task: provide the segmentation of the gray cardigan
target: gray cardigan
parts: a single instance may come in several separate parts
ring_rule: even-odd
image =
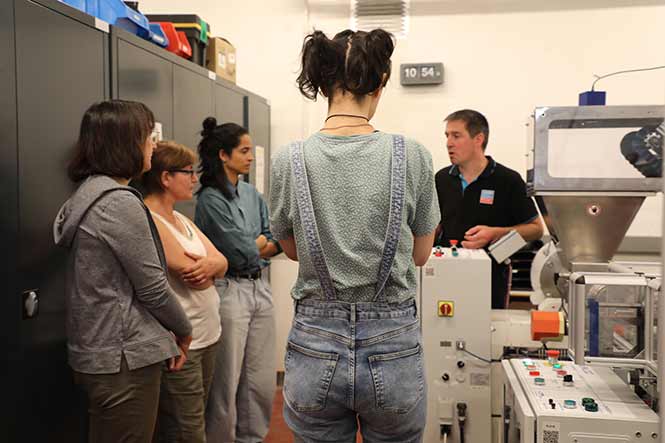
[[[191,335],[191,325],[167,281],[162,245],[153,222],[138,192],[131,187],[122,186],[107,176],[94,176],[87,179],[61,208],[54,223],[54,235],[56,244],[69,248],[66,281],[68,356],[70,365],[75,371],[91,374],[119,373],[123,353],[130,370],[147,366],[180,354],[170,331],[179,336]]]

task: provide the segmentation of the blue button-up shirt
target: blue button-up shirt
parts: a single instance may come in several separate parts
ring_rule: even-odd
[[[269,241],[274,240],[269,228],[269,218],[267,206],[263,199],[253,186],[243,181],[239,181],[237,187],[229,185],[236,198],[228,200],[221,191],[213,187],[205,187],[198,196],[195,214],[195,223],[221,253],[225,255],[229,263],[229,274],[253,273],[270,264],[268,260],[261,258],[255,240],[262,233]]]

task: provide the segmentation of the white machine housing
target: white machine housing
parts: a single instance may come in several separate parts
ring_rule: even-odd
[[[620,379],[610,367],[572,364],[572,362],[561,362],[562,369],[573,376],[573,384],[566,384],[553,367],[543,360],[514,359],[502,361],[502,366],[505,374],[504,385],[504,412],[509,418],[504,426],[500,443],[634,443],[660,442],[658,416],[637,396],[626,382]],[[593,399],[597,405],[597,411],[586,411],[582,403],[583,398]],[[565,400],[575,400],[575,408],[566,407]],[[541,385],[535,384],[538,377]]]
[[[460,443],[458,403],[466,404],[465,442],[491,442],[491,393],[490,386],[491,370],[489,361],[491,353],[491,260],[483,250],[459,249],[454,256],[451,248],[439,248],[434,250],[432,255],[421,271],[419,304],[423,333],[423,340],[428,390],[428,419],[423,442],[431,443],[444,441],[442,431],[448,428],[447,442]],[[441,316],[441,303],[450,303],[444,310],[448,315],[452,303],[452,316]],[[470,352],[488,361],[474,357]]]

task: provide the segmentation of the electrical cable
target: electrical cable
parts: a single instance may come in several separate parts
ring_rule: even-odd
[[[594,91],[595,84],[600,80],[611,76],[628,73],[648,71],[663,69],[665,69],[665,65],[660,66],[656,66],[647,68],[642,68],[626,70],[618,71],[600,76],[593,74],[596,79],[592,84],[591,91]]]
[[[477,359],[489,364],[493,363],[494,362],[499,362],[502,360],[492,359],[488,359],[480,356],[472,352],[465,348],[465,349],[462,350]]]

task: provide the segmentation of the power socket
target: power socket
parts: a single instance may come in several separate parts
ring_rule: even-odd
[[[461,351],[465,350],[465,341],[461,340],[457,340],[459,341],[456,341],[456,349]]]

